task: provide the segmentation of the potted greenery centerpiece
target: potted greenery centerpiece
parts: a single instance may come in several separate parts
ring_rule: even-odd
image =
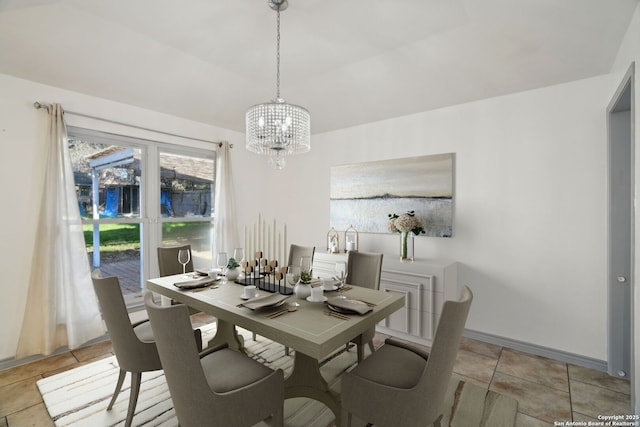
[[[239,270],[240,265],[236,260],[235,258],[231,257],[228,261],[226,268],[227,268],[226,274],[226,278],[233,281],[237,279],[240,273],[240,268]]]
[[[400,260],[408,259],[413,260],[414,256],[413,235],[417,235],[425,233],[426,224],[424,219],[415,216],[415,211],[409,211],[400,215],[394,214],[388,214],[389,221],[388,224],[388,230],[391,232],[396,232],[401,233]]]
[[[299,279],[294,287],[294,294],[299,298],[308,298],[311,294],[311,276],[310,271],[304,270],[299,274]]]

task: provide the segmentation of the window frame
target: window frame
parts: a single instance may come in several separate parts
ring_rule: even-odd
[[[82,219],[82,225],[121,224],[140,224],[140,292],[126,295],[125,300],[129,309],[142,306],[142,300],[141,296],[146,280],[151,277],[157,277],[159,273],[156,247],[162,245],[162,227],[165,222],[200,222],[209,221],[214,226],[215,208],[214,202],[217,185],[215,174],[217,150],[217,144],[212,144],[211,149],[200,146],[185,145],[144,138],[112,133],[75,126],[67,126],[67,133],[70,139],[76,139],[111,145],[115,145],[139,149],[141,153],[140,165],[141,171],[139,190],[139,203],[140,215],[135,218],[118,218]],[[161,198],[160,165],[160,157],[161,153],[198,157],[209,159],[214,162],[214,167],[212,179],[212,197],[211,216],[167,218],[162,217],[160,204]],[[209,244],[213,246],[213,238]]]

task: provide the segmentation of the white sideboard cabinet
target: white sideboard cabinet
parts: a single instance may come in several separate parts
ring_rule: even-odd
[[[441,310],[445,300],[454,300],[458,299],[457,274],[457,262],[448,260],[420,259],[412,261],[404,261],[385,255],[383,261],[380,290],[403,294],[405,298],[405,306],[378,324],[377,330],[383,333],[425,345],[431,345]],[[314,256],[313,269],[313,275],[317,277],[330,278],[335,274],[335,263],[346,263],[347,255],[342,253],[338,254],[331,254],[317,251]]]

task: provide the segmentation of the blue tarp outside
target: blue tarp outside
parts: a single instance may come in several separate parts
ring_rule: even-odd
[[[107,188],[106,193],[106,201],[104,210],[101,216],[104,217],[116,217],[118,213],[119,192],[119,188]]]
[[[170,191],[168,190],[161,190],[161,207],[165,205],[166,211],[168,216],[174,216],[174,214],[172,206],[172,196]]]

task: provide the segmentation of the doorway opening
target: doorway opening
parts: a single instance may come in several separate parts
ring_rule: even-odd
[[[635,175],[634,166],[635,146],[633,130],[634,110],[634,64],[632,64],[615,94],[607,109],[608,145],[608,327],[608,373],[613,376],[634,380],[632,319],[633,311],[632,295],[634,284],[634,268],[633,264],[634,252],[634,209]]]

